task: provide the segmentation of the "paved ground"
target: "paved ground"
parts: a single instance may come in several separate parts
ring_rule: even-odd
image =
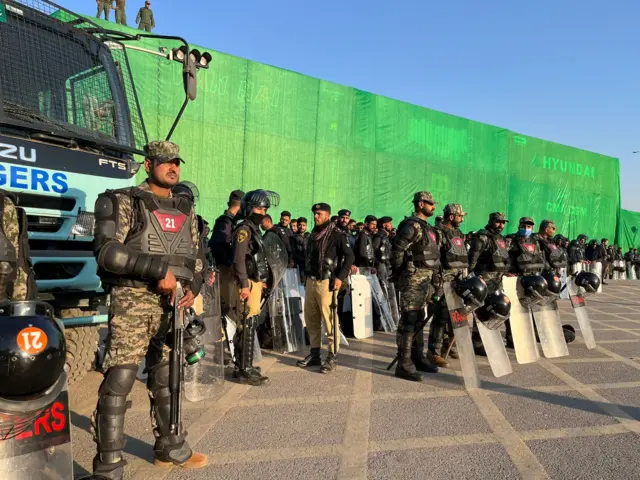
[[[266,355],[261,365],[272,381],[266,387],[254,388],[227,381],[217,403],[185,405],[184,419],[192,446],[210,455],[210,466],[201,471],[163,470],[150,464],[153,436],[150,429],[148,403],[143,384],[138,381],[126,424],[128,469],[127,479],[318,479],[345,478],[398,479],[435,478],[478,479],[524,478],[585,479],[640,479],[640,282],[622,281],[606,286],[604,292],[587,300],[598,347],[588,351],[579,338],[569,346],[571,356],[519,367],[512,354],[513,374],[499,379],[494,378],[485,359],[478,358],[484,388],[468,394],[464,389],[457,362],[419,384],[396,379],[384,369],[394,354],[394,336],[381,333],[366,341],[353,341],[340,357],[340,368],[333,376],[297,369],[294,356]],[[93,374],[72,390],[74,459],[76,478],[88,472],[95,447],[89,433],[89,421],[101,376]],[[562,320],[579,328],[570,305],[561,301]]]

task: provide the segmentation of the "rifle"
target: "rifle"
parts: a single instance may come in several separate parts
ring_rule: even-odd
[[[184,295],[184,291],[180,282],[177,282],[176,295],[172,311],[171,325],[172,347],[169,361],[170,367],[169,380],[170,402],[170,431],[172,435],[181,435],[181,415],[184,361],[183,337],[185,326],[184,318],[185,312],[184,308],[178,306],[180,301]]]

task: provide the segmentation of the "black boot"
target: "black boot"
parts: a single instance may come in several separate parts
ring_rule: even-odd
[[[412,346],[414,334],[413,332],[402,332],[398,352],[398,360],[394,376],[412,381],[422,381],[422,376],[416,369],[412,361],[411,356]]]
[[[310,354],[303,359],[298,361],[296,365],[301,368],[305,368],[309,366],[318,366],[322,365],[322,360],[320,354],[320,348],[313,347],[310,351]]]
[[[94,430],[94,439],[97,444],[97,453],[93,460],[93,476],[87,478],[101,478],[113,480],[122,480],[126,462],[123,458],[122,451],[125,445],[124,436],[124,428],[125,414],[128,407],[127,396],[131,391],[135,381],[138,367],[134,365],[124,365],[110,368],[105,374],[104,379],[99,388],[99,396],[92,423]]]
[[[234,377],[238,379],[240,384],[248,384],[254,386],[259,386],[268,382],[268,377],[262,375],[260,370],[253,366],[255,342],[255,337],[256,317],[249,317],[246,321],[246,327],[240,333],[236,332],[236,336],[234,339],[235,348],[236,368],[234,372]]]
[[[424,333],[423,329],[421,329],[415,333],[412,343],[411,358],[417,370],[428,373],[437,373],[439,369],[426,358],[424,354]]]
[[[175,465],[182,465],[191,458],[192,452],[188,444],[185,440],[185,434],[177,435],[171,433],[170,423],[171,396],[169,387],[170,369],[169,362],[162,362],[149,369],[147,383],[150,399],[152,412],[155,422],[154,435],[156,439],[154,446],[154,458],[161,463],[169,462]]]
[[[323,373],[329,373],[337,369],[337,355],[331,352],[329,352],[325,362],[321,365],[320,372]]]

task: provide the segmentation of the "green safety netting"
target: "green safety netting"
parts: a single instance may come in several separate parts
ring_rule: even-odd
[[[618,222],[616,238],[617,245],[621,247],[625,253],[631,248],[640,248],[640,212],[638,212],[621,209]]]
[[[325,201],[335,210],[348,207],[358,221],[368,214],[391,215],[396,223],[411,211],[410,200],[415,190],[431,190],[439,204],[438,211],[448,202],[461,203],[469,213],[463,231],[483,227],[490,212],[504,211],[512,221],[506,231],[515,231],[519,216],[532,216],[537,223],[546,218],[556,220],[558,231],[572,238],[583,232],[592,237],[614,237],[620,201],[619,163],[617,159],[512,132],[508,130],[465,119],[204,48],[214,55],[210,70],[199,70],[198,99],[190,104],[172,140],[179,142],[186,162],[182,179],[194,181],[202,192],[198,212],[211,221],[224,210],[230,190],[264,188],[280,193],[281,205],[272,212],[276,218],[284,208],[297,216],[310,217],[313,202]],[[180,64],[139,52],[130,52],[130,61],[150,138],[164,138],[183,99]],[[178,46],[147,39],[141,44],[157,52],[160,47]],[[102,21],[97,22],[112,29],[135,30]]]

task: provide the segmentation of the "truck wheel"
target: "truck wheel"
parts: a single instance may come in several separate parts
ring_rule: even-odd
[[[94,368],[99,336],[97,326],[83,326],[65,329],[66,349],[67,347],[66,362],[69,367],[68,384],[70,386],[82,380],[86,374]]]

